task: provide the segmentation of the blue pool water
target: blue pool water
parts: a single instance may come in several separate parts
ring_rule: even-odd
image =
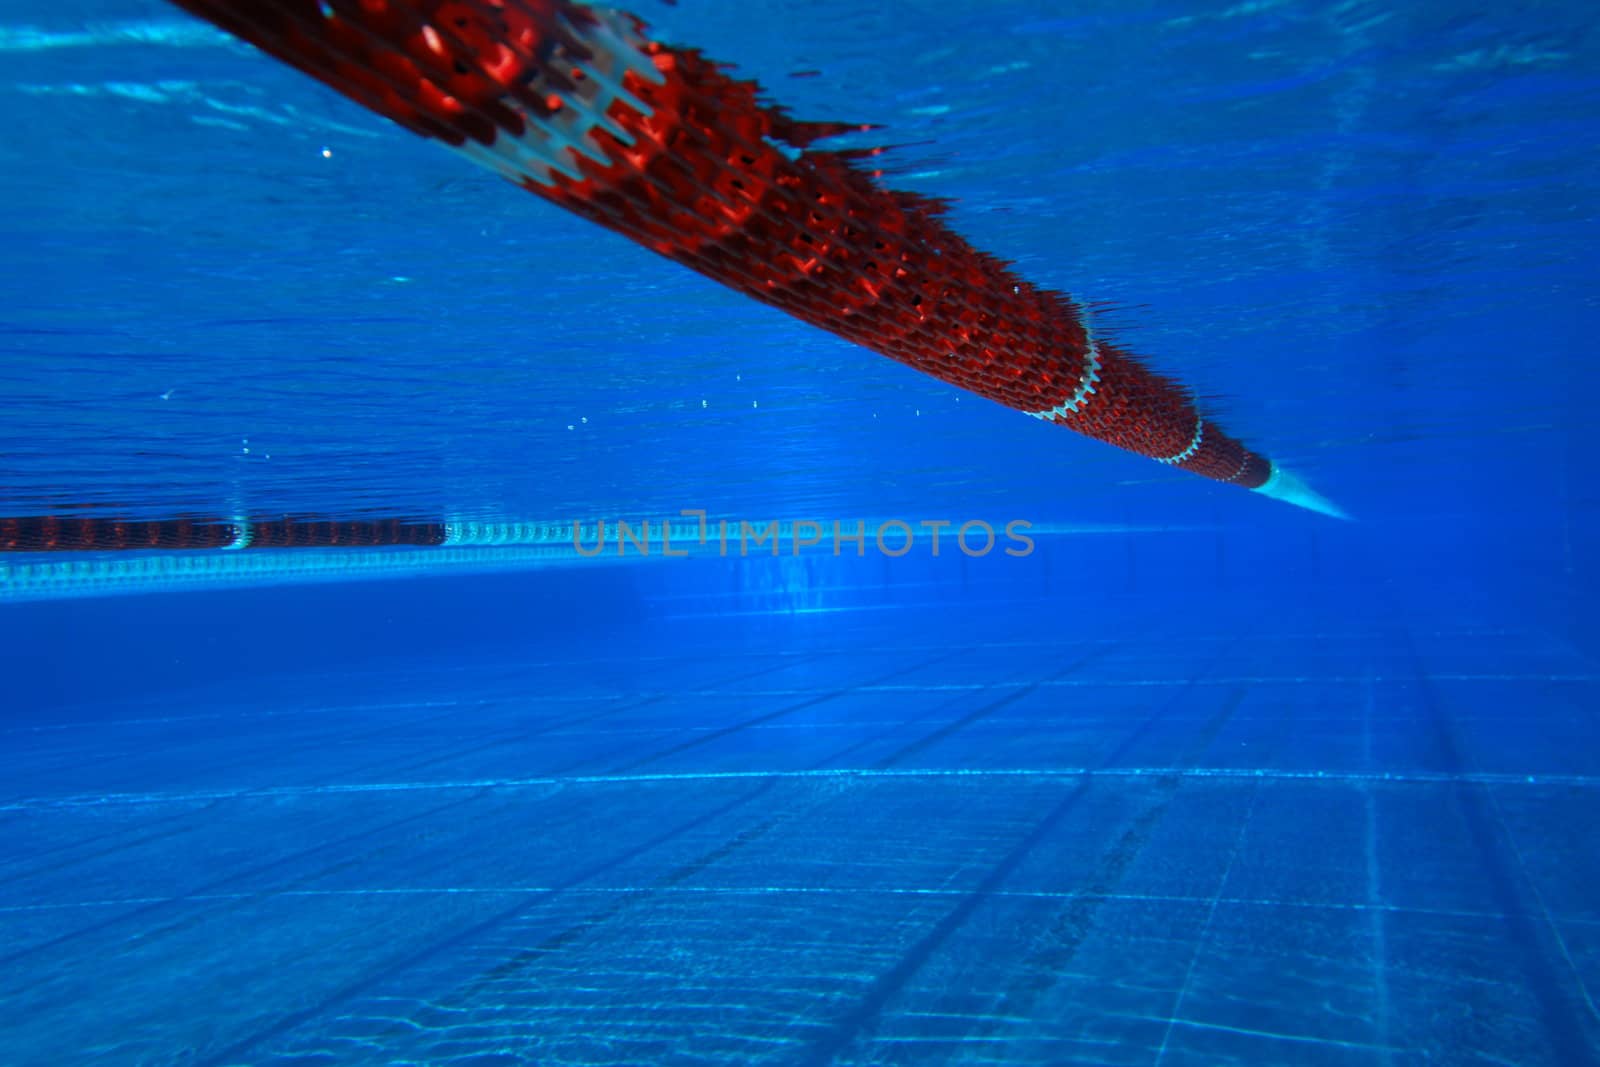
[[[746,521],[1027,521],[1038,533],[1032,554],[911,551],[585,559],[557,546],[448,555],[408,550],[170,556],[0,556],[0,1064],[1587,1064],[1600,1056],[1600,496],[1593,471],[1600,221],[1600,39],[1585,4],[1340,3],[687,1],[637,8],[655,35],[733,64],[799,117],[878,124],[839,145],[892,144],[886,182],[953,201],[950,224],[1033,280],[1103,305],[1096,321],[1355,517],[1342,523],[1151,463],[1001,408],[781,316],[547,206],[159,2],[104,0],[61,8],[26,0],[0,15],[0,515],[413,515],[472,522],[662,521],[690,508]]]

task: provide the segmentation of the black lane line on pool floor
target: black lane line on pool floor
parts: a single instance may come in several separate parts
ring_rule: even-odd
[[[756,843],[781,825],[803,819],[833,799],[828,796],[802,809],[785,811],[741,831],[697,858],[687,861],[638,892],[621,895],[617,900],[498,964],[461,989],[460,995],[451,998],[451,1007],[463,1006],[484,990],[544,960],[575,943],[588,933],[640,906],[653,902],[657,892],[677,886],[747,846]],[[861,741],[856,741],[812,764],[809,769],[821,769],[862,745],[878,741],[902,729],[904,724],[896,723]],[[746,797],[739,807],[754,803],[778,786],[777,780],[767,780],[760,788]],[[962,692],[937,707],[958,703],[968,695]],[[430,1007],[441,1007],[438,1001],[430,1001]],[[375,1035],[366,1032],[365,1039],[372,1040]]]
[[[638,894],[627,894],[613,904],[549,936],[536,945],[496,965],[464,988],[465,999],[578,941],[584,934],[651,900],[658,890],[672,888],[770,833],[777,826],[804,816],[817,805],[802,812],[785,812],[739,832],[701,856],[678,866]],[[341,995],[289,1025],[276,1026],[233,1047],[231,1053],[246,1050],[300,1025],[335,1003],[345,1003],[384,979],[422,960],[418,959],[389,969],[387,973]],[[588,874],[577,881],[557,887],[469,931],[460,939],[452,939],[452,945],[514,920],[521,913],[590,878]],[[713,813],[716,818],[759,800],[777,786],[777,780],[768,779],[751,792]],[[840,758],[843,752],[860,746],[861,741],[853,741],[848,749],[830,754],[812,766],[820,768]],[[896,722],[869,740],[878,740],[904,727]],[[962,692],[944,703],[958,703],[969,694]],[[926,662],[906,669],[919,670]],[[950,658],[944,653],[935,662]],[[422,958],[434,955],[430,950]]]
[[[781,823],[802,819],[829,801],[824,799],[802,810],[792,810],[773,817],[758,825],[742,831],[696,860],[689,861],[652,884],[648,890],[627,896],[593,916],[548,938],[526,954],[527,961],[545,957],[556,949],[572,942],[579,936],[651,898],[656,890],[672,888],[769,833]],[[893,734],[904,728],[905,723],[895,723],[867,738],[853,742],[845,748],[834,752],[807,766],[805,770],[819,770],[843,758],[849,753]],[[948,705],[961,703],[968,694],[960,693],[925,713],[930,715]],[[748,802],[753,802],[777,785],[777,780],[768,780],[762,789],[750,796]],[[511,972],[503,964],[493,970],[497,978]],[[468,999],[483,982],[468,986],[465,995]]]
[[[1573,1066],[1600,1063],[1600,1040],[1585,1023],[1586,1012],[1559,980],[1549,942],[1557,934],[1535,920],[1536,910],[1524,897],[1536,890],[1520,888],[1506,856],[1515,846],[1505,839],[1506,829],[1496,832],[1497,819],[1489,812],[1494,800],[1486,794],[1493,787],[1457,780],[1450,791],[1482,863],[1484,879],[1508,929],[1507,944],[1513,945],[1558,1063]],[[1456,776],[1466,771],[1452,720],[1444,708],[1409,628],[1402,631],[1403,646],[1408,648],[1420,701],[1425,707],[1444,770]]]
[[[595,863],[544,891],[526,895],[510,906],[461,930],[421,948],[348,985],[312,1006],[286,1015],[264,1029],[204,1058],[194,1061],[195,1067],[225,1063],[265,1041],[289,1031],[372,988],[396,974],[459,945],[467,943],[567,889],[573,888],[743,806],[773,788],[775,783],[770,780],[739,797],[604,861]],[[762,721],[799,709],[791,707],[760,717]],[[886,677],[895,677],[928,664],[921,663],[894,672]],[[807,706],[826,698],[806,702]]]
[[[331,746],[346,745],[374,738],[386,737],[398,730],[409,730],[485,707],[499,707],[518,700],[514,695],[501,695],[464,706],[459,703],[427,705],[419,715],[395,721],[374,722],[370,718],[341,730],[336,725],[326,736],[295,737],[288,746],[274,752],[272,756],[286,761],[297,753],[321,751]],[[720,678],[710,683],[718,687],[793,668],[827,656],[823,653],[805,656]],[[251,752],[223,762],[206,762],[207,773],[214,773],[237,767],[253,767],[259,764],[259,753]],[[611,705],[614,701],[663,699],[668,693],[646,693],[599,697],[599,702]],[[126,751],[114,751],[81,763],[73,763],[74,768],[114,762],[127,756]],[[185,738],[187,748],[204,751],[204,746],[231,739],[225,735],[221,737]],[[584,721],[590,717],[603,717],[603,713],[583,712],[571,717],[567,725]],[[360,772],[371,767],[358,767],[339,770],[342,775]],[[564,693],[572,686],[570,680],[555,699],[571,699]],[[252,716],[240,721],[253,724],[260,721],[261,716]],[[511,678],[495,678],[497,684],[511,682]],[[246,740],[248,736],[235,734],[232,740]],[[379,761],[375,766],[385,766],[391,761]]]
[[[667,690],[634,697],[631,703],[607,706],[598,710],[576,714],[535,728],[512,732],[410,763],[395,764],[386,761],[361,770],[370,770],[379,767],[401,772],[412,771],[495,749],[503,745],[512,745],[560,730],[594,723],[618,714],[656,705],[673,698],[676,694]],[[719,679],[712,685],[722,686],[793,668],[827,658],[827,654],[816,654]],[[569,768],[564,767],[551,772],[554,777],[569,773]]]
[[[1039,997],[1056,986],[1093,928],[1099,909],[1117,890],[1130,867],[1148,845],[1150,837],[1166,815],[1184,780],[1176,774],[1154,779],[1155,798],[1146,810],[1138,815],[1104,856],[1082,894],[1067,902],[1028,955],[1016,964],[1017,976],[1002,993],[992,1014],[1030,1017]],[[1244,701],[1248,691],[1242,687],[1232,692],[1189,748],[1172,763],[1175,770],[1191,765],[1204,753]],[[1220,895],[1226,888],[1220,881],[1216,892]]]
[[[986,877],[888,970],[877,977],[868,992],[814,1043],[802,1061],[810,1067],[829,1063],[871,1026],[894,997],[898,995],[941,946],[950,938],[1063,820],[1091,788],[1094,776],[1092,771],[1078,778],[1069,793],[994,867]],[[1149,716],[1123,742],[1100,762],[1101,769],[1114,766],[1135,747],[1153,727],[1181,702],[1181,696],[1193,690],[1194,684],[1225,653],[1226,645],[1213,653],[1207,664],[1190,679],[1191,684]],[[1242,700],[1242,695],[1228,702],[1202,734],[1195,747],[1202,751],[1224,724]],[[1076,666],[1062,670],[1034,685],[1042,685],[1067,674]],[[1175,791],[1179,779],[1173,780],[1172,787]]]
[[[828,691],[707,733],[702,734],[613,768],[612,773],[625,774],[659,761],[705,745],[745,730],[856,692],[866,687],[878,685],[970,653],[971,648],[953,653],[944,652],[930,659],[924,659],[868,680]]]
[[[1072,674],[1101,656],[1110,649],[1101,648],[1093,650],[1040,680],[1024,684],[1010,692],[978,707],[961,717],[908,744],[899,750],[883,758],[873,765],[875,769],[886,770],[906,759],[933,746],[977,722],[1002,709],[1037,692],[1047,683]]]
[[[774,784],[767,782],[710,810],[701,813],[665,831],[585,867],[552,886],[520,896],[515,902],[446,936],[407,953],[318,1000],[315,1004],[286,1014],[257,1032],[191,1061],[191,1067],[216,1067],[234,1062],[255,1047],[324,1014],[398,974],[458,946],[463,945],[526,912],[530,908],[711,823],[748,802]]]
[[[142,928],[135,931],[141,945],[193,925],[214,913],[240,908],[246,903],[268,899],[307,881],[316,881],[348,863],[348,858],[342,863],[302,877],[288,885],[251,890],[223,901],[206,901],[202,907],[195,899],[213,896],[232,884],[331,849],[346,848],[376,836],[475,802],[489,792],[484,790],[463,798],[370,827],[347,836],[326,841],[230,874],[186,891],[182,896],[132,905],[129,909],[66,932],[48,940],[0,955],[0,965],[8,964],[31,955],[162,910],[186,908],[184,916],[164,926]]]
[[[128,837],[129,827],[123,827],[87,838],[41,850],[19,859],[27,862],[110,838],[121,838],[113,847],[65,859],[53,864],[0,875],[0,886],[62,869],[156,841],[193,831],[197,826],[186,825],[154,834]],[[619,705],[610,702],[602,708],[574,715],[523,733],[521,737],[532,737],[555,730],[595,721],[657,703],[668,698],[669,694],[659,693],[636,698]],[[398,730],[407,730],[462,713],[462,708],[457,705],[441,711],[431,708],[429,713],[381,728],[367,729],[365,724],[355,733],[337,735],[333,741],[324,738],[317,744],[340,743],[388,734]],[[382,760],[345,770],[342,775],[366,773],[381,769],[410,770],[436,762],[432,759],[414,763],[402,763],[409,756]],[[233,798],[212,799],[202,806],[143,824],[141,830],[187,819],[202,823],[197,817]],[[721,679],[714,684],[725,685],[791,667],[796,663],[782,663],[753,671],[747,671]],[[473,745],[463,747],[440,759],[453,758],[487,746]],[[302,751],[307,745],[299,745],[287,751]],[[804,663],[820,657],[809,657],[798,662]],[[628,699],[612,697],[606,700]]]

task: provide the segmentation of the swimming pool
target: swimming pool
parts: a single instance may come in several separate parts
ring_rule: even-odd
[[[0,557],[0,634],[7,687],[0,724],[0,1057],[9,1063],[1586,1063],[1598,1058],[1596,862],[1596,499],[1586,434],[1591,389],[1600,55],[1584,9],[1560,4],[1481,12],[1446,4],[845,4],[692,0],[640,10],[651,36],[733,64],[795,118],[859,125],[818,148],[869,149],[884,186],[951,201],[942,221],[1027,283],[1073,294],[1099,337],[1195,392],[1204,416],[1314,486],[1354,521],[1297,509],[1049,426],[781,314],[520,191],[167,5],[119,1],[5,16],[5,246],[0,263],[0,513],[59,530],[211,519],[212,550],[13,552]],[[399,521],[436,538],[351,540]]]

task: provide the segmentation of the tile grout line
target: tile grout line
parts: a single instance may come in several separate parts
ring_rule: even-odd
[[[1194,974],[1205,950],[1211,928],[1235,863],[1242,849],[1260,791],[1258,786],[1252,793],[1226,866],[1209,904],[1206,918],[1199,932],[1184,979],[1167,1020],[1167,1026],[1152,1066],[1160,1067],[1168,1050],[1171,1038],[1181,1020],[1183,1004],[1192,985]]]
[[[1393,1063],[1393,1051],[1390,1044],[1391,1000],[1388,979],[1388,950],[1379,861],[1377,798],[1369,781],[1362,788],[1365,816],[1365,854],[1367,881],[1368,920],[1373,944],[1373,975],[1376,1021],[1376,1035],[1381,1063],[1387,1065]],[[1374,764],[1373,741],[1373,720],[1376,708],[1375,682],[1368,682],[1363,720],[1363,763],[1370,771]]]

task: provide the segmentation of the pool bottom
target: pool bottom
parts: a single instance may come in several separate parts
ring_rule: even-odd
[[[768,630],[681,619],[641,643],[260,679],[112,706],[62,710],[4,730],[8,772],[0,801],[0,1044],[9,1063],[1226,1063],[1588,1062],[1598,1031],[1589,998],[1600,977],[1600,920],[1591,898],[1597,735],[1592,664],[1553,637],[1458,621],[1452,627],[1301,610],[1293,625],[1247,605],[1201,629],[1148,605],[1125,605],[1115,625],[1077,625],[994,607],[978,640],[921,612],[800,617]]]

